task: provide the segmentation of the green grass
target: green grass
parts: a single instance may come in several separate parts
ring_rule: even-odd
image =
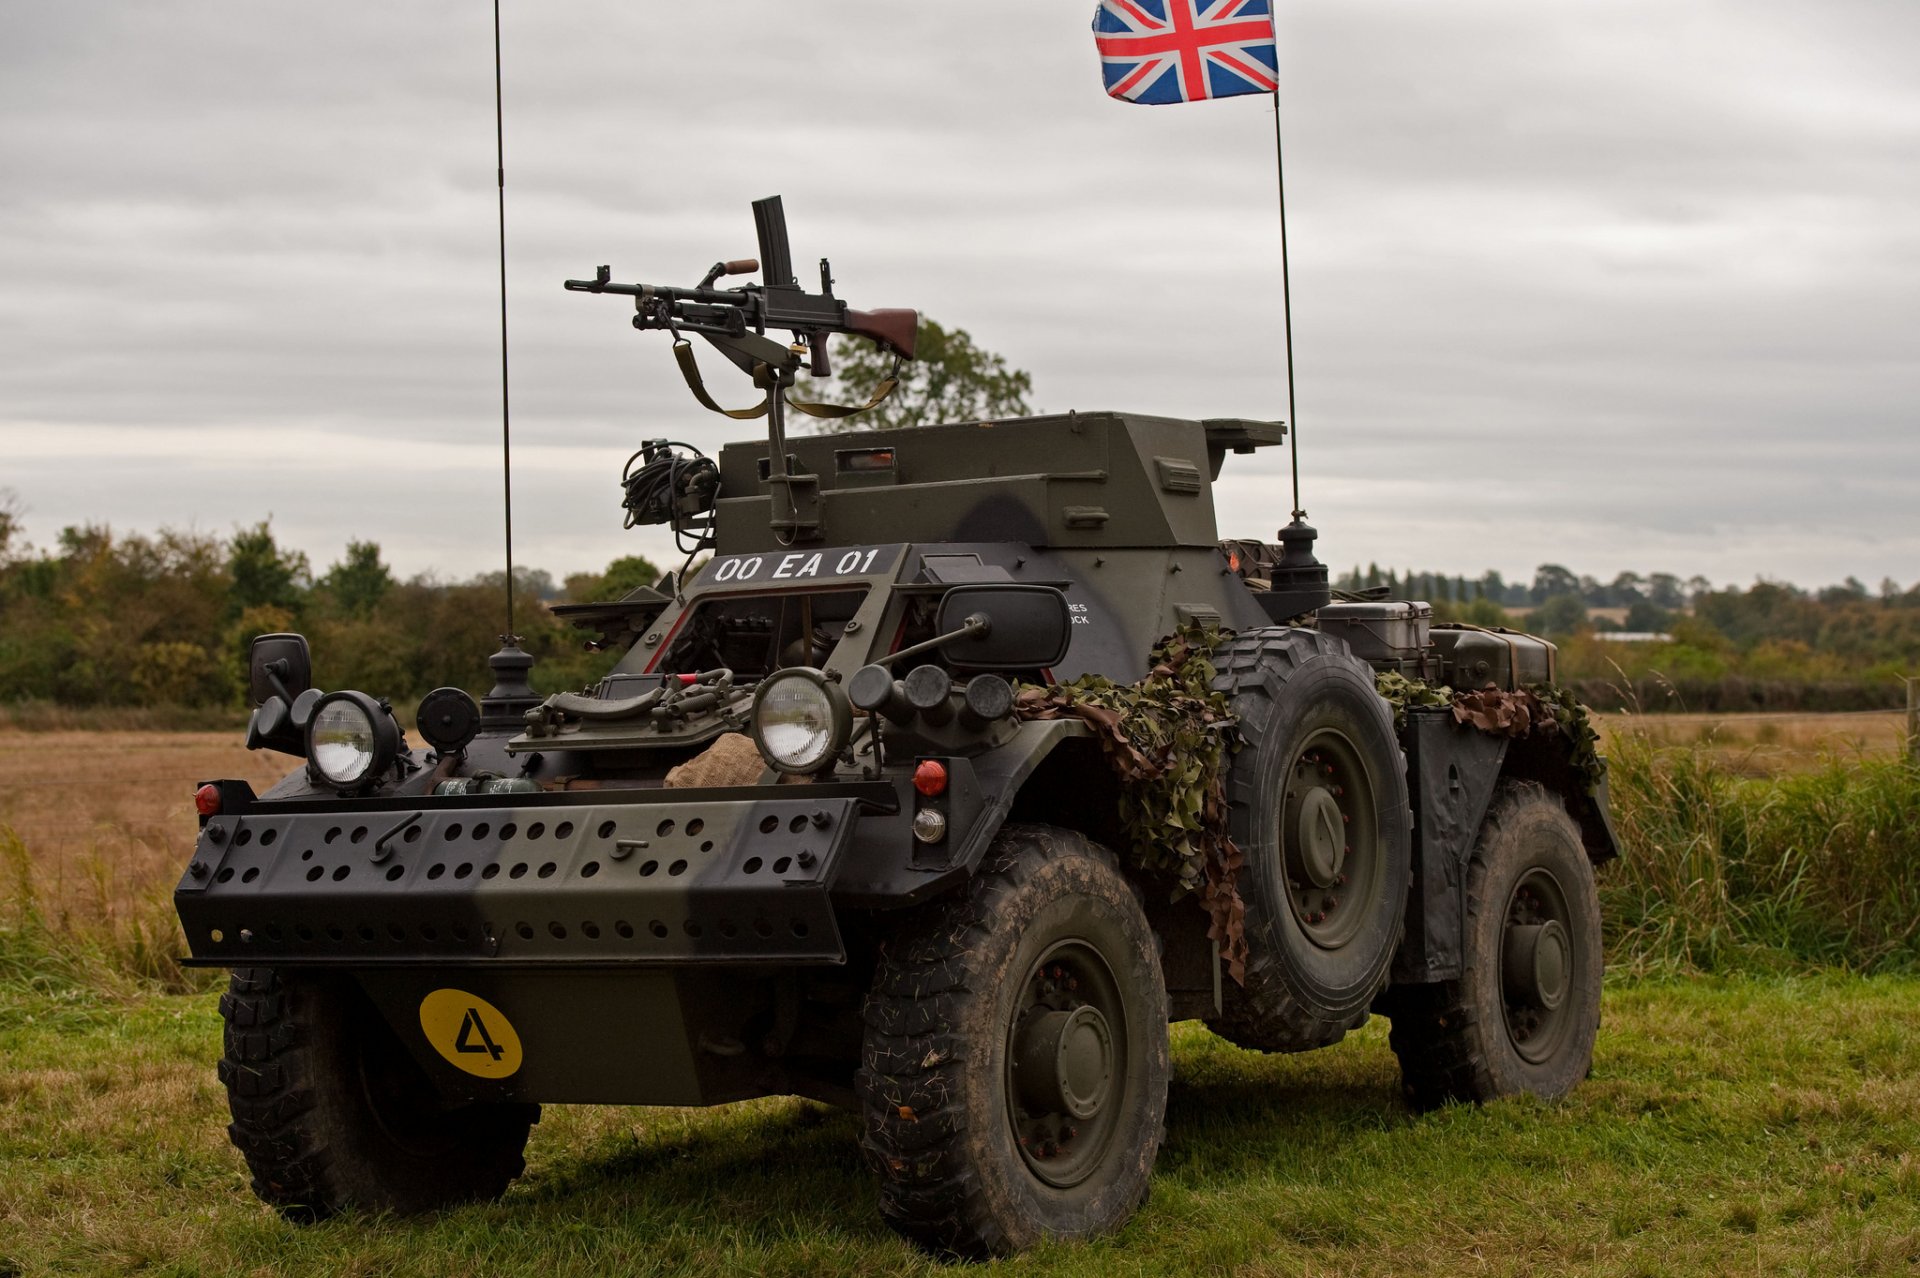
[[[1150,1203],[1118,1237],[1081,1246],[1049,1246],[995,1268],[1046,1274],[1527,1274],[1909,1273],[1920,1254],[1920,980],[1825,976],[1627,984],[1609,989],[1594,1075],[1562,1104],[1516,1101],[1415,1116],[1398,1101],[1395,1067],[1379,1023],[1328,1052],[1273,1058],[1237,1051],[1191,1025],[1178,1028],[1169,1132]],[[118,997],[54,982],[0,984],[0,1271],[99,1274],[383,1274],[472,1275],[933,1273],[943,1269],[899,1243],[879,1222],[849,1116],[782,1099],[701,1112],[550,1107],[530,1149],[530,1172],[502,1202],[418,1220],[349,1218],[306,1229],[285,1225],[254,1200],[222,1130],[224,1103],[212,1070],[220,1025],[208,995]]]

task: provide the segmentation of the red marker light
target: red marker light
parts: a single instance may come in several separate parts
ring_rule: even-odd
[[[944,765],[936,760],[928,759],[920,762],[916,768],[913,777],[914,788],[922,795],[928,798],[936,797],[944,792],[948,783],[948,773]]]
[[[684,686],[691,686],[697,683],[699,677],[697,673],[683,673],[673,676]]]
[[[219,814],[221,806],[221,793],[218,787],[210,783],[202,786],[195,792],[194,801],[197,812],[203,817],[212,817]]]

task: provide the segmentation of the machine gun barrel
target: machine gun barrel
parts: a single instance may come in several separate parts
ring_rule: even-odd
[[[658,298],[670,301],[688,301],[708,304],[744,307],[751,302],[751,294],[741,290],[723,290],[642,284],[628,284],[614,283],[602,275],[592,280],[569,279],[564,281],[565,290],[620,295],[644,299]]]

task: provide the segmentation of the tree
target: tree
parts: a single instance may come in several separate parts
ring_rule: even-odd
[[[1648,632],[1657,633],[1666,631],[1675,618],[1671,612],[1646,599],[1635,601],[1629,608],[1625,620],[1625,630],[1633,632]]]
[[[820,429],[831,432],[890,428],[1022,416],[1030,413],[1031,377],[1027,371],[1010,367],[1003,357],[976,346],[966,329],[949,329],[923,316],[918,329],[917,359],[900,364],[898,388],[876,408],[847,418],[820,420]],[[894,359],[866,340],[841,336],[831,350],[838,387],[832,395],[823,394],[824,388],[802,388],[799,399],[864,403],[894,368]]]
[[[331,567],[319,584],[329,592],[337,608],[345,615],[357,618],[368,617],[395,584],[390,569],[381,561],[379,544],[373,542],[349,541],[345,559]]]
[[[1580,579],[1565,567],[1557,564],[1542,564],[1536,570],[1530,594],[1532,602],[1541,604],[1558,595],[1576,595],[1580,593]]]
[[[1577,594],[1564,593],[1551,596],[1527,616],[1528,627],[1550,637],[1568,635],[1586,626],[1588,621],[1586,606]]]
[[[235,618],[249,608],[272,607],[297,616],[304,599],[305,589],[311,575],[307,556],[301,551],[281,551],[271,531],[269,518],[250,528],[238,530],[228,543],[228,571],[232,580],[230,611]]]
[[[1822,604],[1833,604],[1864,601],[1869,595],[1867,586],[1855,577],[1849,575],[1841,585],[1823,587],[1816,595]]]
[[[620,600],[640,586],[652,587],[662,577],[662,570],[642,556],[623,556],[612,561],[603,573],[578,573],[568,575],[565,580],[565,594],[568,602],[608,602]]]
[[[1669,610],[1679,609],[1684,606],[1685,600],[1680,579],[1673,573],[1655,572],[1648,577],[1648,599],[1657,606]]]
[[[29,550],[22,537],[24,512],[16,493],[12,489],[0,488],[0,570],[27,555]]]

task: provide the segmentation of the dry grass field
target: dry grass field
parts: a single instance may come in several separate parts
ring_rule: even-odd
[[[1841,713],[1657,714],[1651,715],[1611,714],[1598,716],[1604,738],[1628,732],[1642,733],[1658,746],[1698,746],[1708,748],[1722,764],[1745,776],[1770,776],[1819,766],[1832,756],[1893,754],[1905,746],[1906,719],[1903,711],[1869,711]]]
[[[286,756],[246,751],[239,732],[0,731],[0,854],[5,883],[0,883],[0,926],[15,925],[31,912],[56,936],[84,936],[100,944],[110,967],[171,982],[179,979],[171,959],[178,941],[168,893],[186,865],[196,834],[192,794],[199,780],[236,776],[263,788],[289,769]]]

